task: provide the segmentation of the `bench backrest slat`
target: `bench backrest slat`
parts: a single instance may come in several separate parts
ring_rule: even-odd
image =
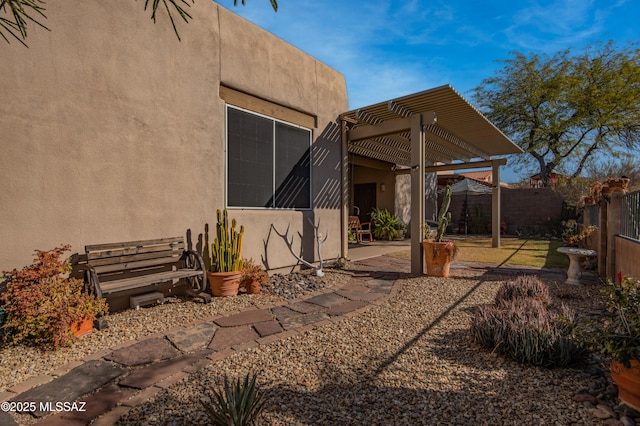
[[[97,273],[114,272],[175,263],[179,260],[185,248],[184,241],[182,237],[126,242],[119,243],[85,246],[85,250],[87,258],[87,263],[95,269]]]
[[[95,271],[99,274],[116,272],[140,269],[171,264],[176,263],[179,259],[178,255],[175,257],[167,257],[138,261],[103,265],[94,267]]]
[[[182,243],[184,244],[184,237],[172,237],[170,238],[166,238],[150,240],[142,240],[126,242],[112,243],[93,245],[89,245],[85,246],[85,252],[101,251],[122,248],[144,246],[149,246],[169,244]]]

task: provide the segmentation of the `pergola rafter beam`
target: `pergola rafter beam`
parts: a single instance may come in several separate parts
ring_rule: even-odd
[[[468,143],[454,135],[448,131],[436,125],[427,125],[425,130],[430,133],[438,137],[443,141],[447,142],[455,147],[456,151],[469,153],[474,155],[466,155],[469,157],[479,157],[485,159],[485,160],[490,158],[490,155],[483,151],[479,149],[474,147]]]
[[[411,131],[410,118],[394,118],[375,124],[370,124],[357,126],[348,131],[348,137],[350,142],[353,142],[365,139],[369,139],[391,135]],[[429,124],[434,124],[437,120],[435,112],[425,112],[420,114],[424,123]]]

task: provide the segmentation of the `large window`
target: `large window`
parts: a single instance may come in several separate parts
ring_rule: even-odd
[[[231,207],[311,209],[311,130],[280,121],[227,105],[227,205]]]

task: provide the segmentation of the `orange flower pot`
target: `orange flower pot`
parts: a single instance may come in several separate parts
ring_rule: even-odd
[[[79,322],[74,322],[71,326],[71,331],[75,337],[79,337],[87,334],[91,332],[93,328],[93,320],[85,319]]]
[[[618,386],[618,398],[624,403],[635,410],[640,412],[640,362],[637,360],[631,360],[631,368],[627,368],[622,364],[613,360],[611,362],[611,376],[613,380]]]
[[[207,276],[212,294],[217,297],[224,297],[237,296],[243,271],[232,271],[230,272],[207,272]]]

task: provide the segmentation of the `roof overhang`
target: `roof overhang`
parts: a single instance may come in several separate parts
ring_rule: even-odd
[[[494,156],[521,153],[521,149],[497,128],[468,101],[449,85],[443,86],[350,111],[341,114],[341,119],[349,124],[347,134],[347,148],[349,153],[371,158],[406,167],[411,167],[411,140],[410,117],[416,114],[421,114],[425,133],[425,162],[430,163],[452,163],[456,161],[468,162],[473,159],[481,158],[487,160]]]

